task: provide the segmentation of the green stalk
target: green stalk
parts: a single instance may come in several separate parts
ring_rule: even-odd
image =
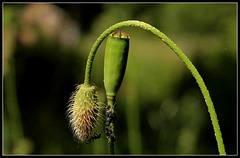
[[[114,104],[116,100],[115,101],[115,97],[108,97],[107,100],[109,107],[109,112],[113,115],[115,115],[114,109],[115,110]],[[115,138],[113,138],[112,139],[110,135],[108,139],[109,149],[109,154],[113,154],[115,153],[114,146]],[[112,135],[113,136],[115,137],[114,132],[114,126],[115,120],[113,119],[110,123],[109,127],[111,131]]]
[[[85,78],[84,84],[86,85],[90,85],[90,81],[92,65],[94,57],[98,48],[103,41],[108,35],[117,30],[123,27],[133,26],[142,28],[142,29],[150,31],[158,37],[173,50],[176,54],[185,64],[192,74],[199,86],[206,103],[215,134],[218,147],[218,148],[220,155],[226,155],[225,148],[223,142],[222,136],[216,113],[210,95],[206,86],[202,78],[195,67],[184,53],[178,48],[174,42],[170,40],[167,36],[160,31],[154,27],[144,22],[142,22],[134,20],[130,20],[128,21],[124,21],[116,24],[112,26],[107,29],[98,37],[91,50],[89,54],[86,67]],[[114,128],[114,123],[113,126]]]

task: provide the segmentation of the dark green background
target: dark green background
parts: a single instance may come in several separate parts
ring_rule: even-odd
[[[236,118],[237,112],[236,102],[237,88],[236,84],[237,28],[237,3],[123,3],[119,4],[113,3],[61,3],[53,4],[3,3],[3,10],[3,115],[3,154],[10,154],[108,154],[106,138],[99,139],[90,144],[79,143],[73,136],[66,116],[67,102],[76,85],[83,83],[86,60],[91,47],[97,38],[105,29],[118,22],[133,19],[146,22],[159,29],[178,45],[194,64],[203,78],[212,98],[219,121],[227,154],[236,154],[237,134]],[[117,117],[115,130],[116,138],[116,154],[218,154],[217,146],[212,126],[207,108],[197,83],[183,63],[163,42],[149,32],[136,28],[123,28],[131,36],[128,62],[125,76],[117,98]],[[105,42],[102,43],[95,57],[92,73],[92,83],[98,87],[99,97],[102,103],[106,102],[103,83],[103,66]],[[104,136],[103,118],[98,127],[98,131]]]

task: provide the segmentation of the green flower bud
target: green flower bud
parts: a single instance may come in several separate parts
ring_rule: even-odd
[[[104,84],[106,92],[107,97],[115,97],[121,85],[125,72],[127,62],[129,46],[129,42],[130,36],[126,33],[120,30],[118,30],[110,35],[108,38],[106,45],[105,51],[104,70]]]
[[[68,110],[67,110],[70,123],[71,126],[75,136],[80,140],[84,142],[86,142],[90,140],[96,134],[96,130],[95,129],[98,118],[99,112],[98,114],[99,109],[98,100],[96,93],[96,87],[94,86],[87,86],[83,84],[82,85],[78,85],[75,91],[72,95],[70,99],[70,103],[68,106]]]

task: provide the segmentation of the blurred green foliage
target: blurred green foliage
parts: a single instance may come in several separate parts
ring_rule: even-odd
[[[3,31],[4,35],[3,64],[3,147],[3,154],[107,154],[107,143],[105,138],[99,139],[90,144],[79,143],[72,135],[66,115],[67,102],[76,85],[83,83],[86,60],[91,47],[97,38],[106,28],[120,21],[134,19],[146,22],[159,29],[175,42],[190,59],[201,74],[210,92],[218,117],[227,154],[236,154],[237,135],[236,106],[236,100],[237,88],[236,84],[237,28],[237,3],[123,3],[119,4],[113,3],[88,3],[26,4],[3,3]],[[181,60],[164,44],[150,33],[137,28],[125,28],[124,30],[131,36],[129,56],[125,77],[117,98],[116,143],[116,154],[218,154],[217,146],[212,126],[205,102],[195,81]],[[94,61],[92,75],[92,83],[98,87],[101,102],[106,103],[103,85],[103,78],[104,42],[100,47]],[[104,119],[99,124],[98,130],[104,138]]]

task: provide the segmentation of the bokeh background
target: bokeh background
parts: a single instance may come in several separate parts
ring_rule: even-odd
[[[79,143],[73,136],[66,115],[67,104],[70,96],[77,85],[83,83],[86,60],[91,47],[99,35],[110,26],[120,21],[134,19],[146,22],[159,29],[175,42],[194,64],[203,78],[212,98],[219,121],[227,154],[237,154],[237,108],[236,104],[237,86],[237,58],[237,3],[120,3],[54,3],[3,3],[3,10],[3,139],[3,154],[85,154],[108,154],[108,148],[104,130],[104,120],[98,124],[98,130],[103,138],[96,140],[90,144]],[[136,28],[123,28],[131,37],[128,62],[125,76],[117,98],[117,117],[115,130],[116,138],[116,154],[218,154],[217,146],[212,126],[207,108],[197,83],[183,63],[163,42],[149,32]],[[103,67],[105,42],[103,42],[95,57],[92,74],[92,83],[98,87],[99,98],[102,103],[106,102],[103,83]]]

